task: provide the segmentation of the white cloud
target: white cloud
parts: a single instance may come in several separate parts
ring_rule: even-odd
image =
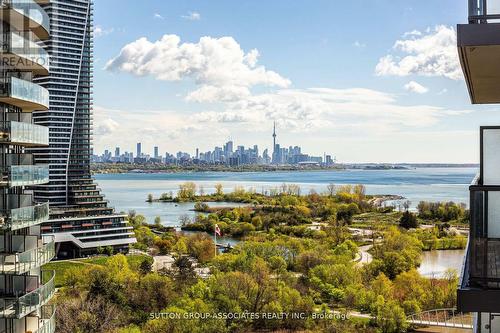
[[[161,14],[157,13],[155,13],[154,16],[154,18],[162,20],[164,20],[164,18]]]
[[[189,12],[188,15],[185,15],[181,16],[182,18],[193,21],[197,21],[201,19],[201,14],[197,12]]]
[[[366,135],[387,133],[402,128],[421,128],[435,124],[444,116],[460,115],[470,111],[464,110],[450,111],[440,107],[424,105],[411,105],[407,106],[399,105],[396,96],[374,90],[358,88],[346,89],[316,88],[307,89],[283,89],[279,91],[249,96],[236,101],[227,102],[223,111],[200,112],[190,119],[203,123],[241,123],[242,128],[262,128],[272,120],[277,120],[281,127],[286,127],[289,132],[310,132],[323,129],[338,130],[358,128],[363,130]]]
[[[191,150],[200,143],[211,145],[219,144],[218,139],[229,135],[229,131],[216,124],[196,122],[190,117],[177,110],[141,110],[113,109],[95,105],[94,110],[95,122],[97,126],[95,131],[94,144],[97,152],[119,146],[125,151],[135,151],[136,142],[142,142],[145,151],[152,150],[152,146],[159,146],[163,153],[168,150],[171,154],[181,150]]]
[[[358,48],[365,48],[366,46],[366,44],[364,43],[358,42],[360,41],[356,41],[353,43],[353,47],[354,46]]]
[[[106,29],[99,25],[96,25],[94,29],[94,37],[99,37],[108,35],[114,32],[114,28],[110,28]]]
[[[411,30],[413,31],[406,32],[403,34],[403,38],[405,38],[413,36],[421,36],[422,34],[423,33],[417,30]]]
[[[203,37],[196,43],[182,43],[177,35],[164,35],[159,41],[151,42],[145,38],[141,38],[123,47],[119,55],[108,62],[105,67],[108,70],[115,70],[130,73],[139,76],[152,76],[159,80],[172,81],[177,81],[190,78],[200,87],[187,96],[188,100],[200,102],[222,100],[226,101],[238,99],[250,95],[250,89],[255,86],[263,86],[284,88],[289,86],[291,82],[277,73],[257,65],[259,53],[256,49],[245,53],[237,42],[231,37],[223,37],[219,38]]]
[[[119,125],[117,122],[110,118],[106,118],[100,120],[95,128],[95,133],[98,135],[105,135],[112,134],[118,129]]]
[[[362,141],[372,148],[359,149],[374,151],[383,146],[390,146],[394,137],[403,138],[408,134],[427,130],[446,117],[460,117],[469,110],[453,110],[424,104],[410,105],[400,103],[397,95],[371,89],[361,88],[337,89],[326,87],[290,89],[291,82],[276,72],[270,71],[258,64],[259,52],[255,50],[245,52],[232,37],[216,38],[204,37],[195,43],[181,43],[180,38],[174,35],[166,35],[155,43],[142,38],[124,46],[119,55],[107,63],[106,69],[125,72],[140,76],[152,76],[158,80],[171,81],[191,80],[195,85],[186,96],[187,101],[202,102],[206,111],[197,112],[165,111],[136,111],[124,112],[105,110],[102,120],[111,119],[120,124],[112,135],[100,135],[96,142],[100,147],[113,146],[113,139],[120,136],[131,148],[138,139],[149,146],[158,141],[171,145],[170,151],[198,147],[205,149],[212,148],[230,135],[237,136],[239,141],[248,138],[247,144],[257,144],[269,147],[268,132],[273,119],[291,136],[288,141],[295,144],[314,141],[313,149],[319,149],[317,143],[331,140],[336,144],[348,147],[356,147],[355,142]],[[412,80],[407,89],[423,93],[426,88]],[[302,133],[313,133],[313,136],[301,136]],[[158,124],[169,124],[168,129]]]
[[[424,94],[428,92],[429,90],[428,88],[414,81],[411,81],[404,85],[405,90],[409,91],[410,92],[421,94]]]
[[[456,31],[451,27],[441,25],[431,29],[427,29],[424,33],[417,31],[413,31],[404,35],[402,40],[397,40],[393,48],[394,50],[401,52],[402,56],[396,56],[392,54],[388,54],[380,59],[375,70],[376,75],[383,76],[389,75],[400,76],[418,75],[425,76],[440,76],[455,80],[459,80],[463,77],[461,71],[456,48],[457,42]]]

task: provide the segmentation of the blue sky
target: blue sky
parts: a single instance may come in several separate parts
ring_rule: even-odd
[[[455,25],[466,21],[466,1],[446,0],[409,1],[379,0],[321,1],[317,0],[285,1],[241,0],[235,1],[95,0],[95,151],[99,152],[119,146],[123,150],[133,151],[139,140],[148,153],[157,144],[162,152],[208,150],[232,137],[236,145],[258,145],[262,149],[271,147],[272,120],[278,121],[278,142],[284,146],[301,145],[306,152],[318,155],[329,153],[346,162],[477,162],[478,126],[497,123],[499,114],[494,106],[471,106],[456,58]]]

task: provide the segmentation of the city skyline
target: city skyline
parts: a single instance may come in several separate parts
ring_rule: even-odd
[[[144,149],[142,143],[137,141],[135,151],[124,150],[119,146],[114,147],[114,155],[111,147],[106,147],[101,154],[93,154],[93,162],[148,163],[163,163],[167,164],[194,163],[224,164],[233,166],[251,164],[266,165],[273,164],[277,165],[290,164],[301,164],[306,163],[332,165],[336,162],[336,158],[330,154],[324,152],[322,156],[314,156],[305,153],[300,146],[294,145],[284,146],[277,142],[276,122],[273,122],[272,143],[271,148],[264,148],[262,151],[257,144],[249,145],[248,150],[246,145],[235,145],[235,141],[230,138],[221,145],[215,146],[208,150],[201,150],[197,147],[193,149],[194,152],[177,151],[160,153],[159,146],[155,144],[152,148],[152,152]]]
[[[296,1],[293,6],[281,0],[272,3],[223,1],[213,4],[188,0],[181,3],[154,0],[143,4],[131,2],[123,15],[111,15],[120,1],[96,1],[96,63],[95,84],[98,91],[95,96],[96,112],[95,151],[101,151],[118,140],[129,150],[140,140],[146,147],[158,143],[162,151],[187,150],[197,146],[203,151],[230,137],[237,137],[241,144],[268,147],[269,122],[276,120],[279,127],[290,129],[282,135],[282,141],[289,142],[300,136],[300,145],[313,154],[322,155],[325,144],[344,162],[434,162],[457,163],[478,162],[477,126],[495,123],[493,106],[471,106],[463,94],[464,83],[457,56],[455,23],[465,21],[462,13],[467,10],[465,3],[447,0],[393,2],[386,0],[373,3],[357,0],[346,3],[344,14],[331,21],[331,14],[338,10],[336,3],[325,1]],[[188,12],[198,12],[197,20],[184,19]],[[355,27],[352,23],[360,14],[363,19]],[[287,9],[286,20],[281,20],[283,7]],[[316,24],[300,24],[303,19]],[[139,28],[131,22],[141,21]]]

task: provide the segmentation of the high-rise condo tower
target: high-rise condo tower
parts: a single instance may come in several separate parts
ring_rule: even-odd
[[[42,226],[43,233],[55,235],[57,258],[84,256],[95,252],[99,248],[111,246],[117,252],[127,252],[129,244],[136,242],[131,229],[126,223],[124,215],[116,214],[91,177],[90,160],[92,147],[93,77],[93,0],[52,0],[42,5],[50,18],[51,36],[45,43],[44,48],[51,58],[50,76],[36,80],[50,92],[50,106],[48,110],[39,111],[34,114],[34,123],[49,127],[49,147],[32,149],[36,162],[49,164],[50,182],[46,185],[38,186],[34,192],[36,201],[50,203],[50,220]]]
[[[0,39],[1,43],[0,84],[0,256],[0,332],[10,333],[41,332],[53,333],[55,329],[54,308],[46,304],[54,294],[54,272],[42,271],[41,266],[54,258],[54,243],[52,237],[42,237],[40,224],[49,218],[49,208],[47,203],[35,204],[30,186],[46,183],[49,179],[48,164],[33,164],[33,157],[25,148],[30,147],[48,146],[48,128],[32,123],[32,112],[36,110],[47,110],[49,106],[49,92],[44,88],[32,82],[34,78],[49,75],[49,56],[36,42],[49,37],[49,19],[46,13],[40,6],[41,0],[0,0]]]
[[[464,265],[462,270],[458,292],[458,310],[474,313],[474,333],[500,333],[500,327],[500,137],[500,126],[486,126],[480,128],[480,172],[469,187],[470,195],[470,219],[469,238]],[[481,104],[500,103],[500,23],[500,0],[468,0],[469,14],[468,24],[459,24],[457,31],[459,56],[472,104]]]

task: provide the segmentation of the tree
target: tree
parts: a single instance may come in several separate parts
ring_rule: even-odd
[[[213,239],[207,235],[198,233],[194,235],[189,237],[188,238],[187,246],[188,250],[188,253],[194,257],[202,263],[204,263],[213,258],[215,245]]]
[[[158,312],[165,308],[176,296],[175,290],[175,285],[171,278],[157,273],[150,273],[141,277],[138,283],[133,285],[128,291],[128,298],[132,304],[131,305],[135,311],[144,313],[144,318],[147,318],[151,312]]]
[[[327,190],[328,196],[333,197],[336,193],[336,188],[335,184],[331,184],[327,185]]]
[[[397,333],[406,332],[409,326],[406,320],[405,314],[403,310],[396,301],[392,301],[384,302],[383,298],[382,296],[382,300],[377,300],[378,305],[377,308],[376,322],[379,328],[385,333]]]
[[[65,270],[63,278],[65,287],[66,286],[70,288],[69,289],[73,292],[73,291],[77,291],[77,287],[82,281],[82,275],[81,268],[79,267],[71,267],[66,270]]]
[[[141,274],[145,275],[151,272],[152,268],[153,261],[152,258],[148,257],[141,262],[141,263],[139,267],[139,272],[140,270]]]
[[[154,223],[156,227],[161,227],[161,218],[160,216],[156,216],[154,220]]]
[[[153,202],[153,195],[152,194],[148,194],[147,197],[147,198],[146,202],[150,202],[149,203]]]
[[[114,250],[112,246],[106,246],[104,249],[104,253],[109,256],[112,256],[114,254]]]
[[[187,182],[180,185],[179,186],[179,190],[177,196],[177,198],[181,201],[190,200],[194,199],[194,198],[196,194],[196,184],[192,182]]]
[[[218,182],[215,186],[215,194],[218,196],[222,196],[224,194],[223,191],[223,185],[219,183]]]
[[[174,262],[173,270],[168,271],[167,274],[175,279],[178,283],[182,283],[183,285],[188,286],[195,282],[197,276],[192,263],[188,256],[183,255],[178,257]]]
[[[63,299],[58,302],[56,321],[57,331],[61,333],[73,333],[77,332],[96,333],[108,332],[118,327],[120,322],[121,312],[118,307],[100,296],[88,299],[79,298]]]
[[[406,229],[415,228],[419,227],[418,226],[418,223],[417,216],[413,213],[407,210],[406,210],[400,219],[400,226]]]

